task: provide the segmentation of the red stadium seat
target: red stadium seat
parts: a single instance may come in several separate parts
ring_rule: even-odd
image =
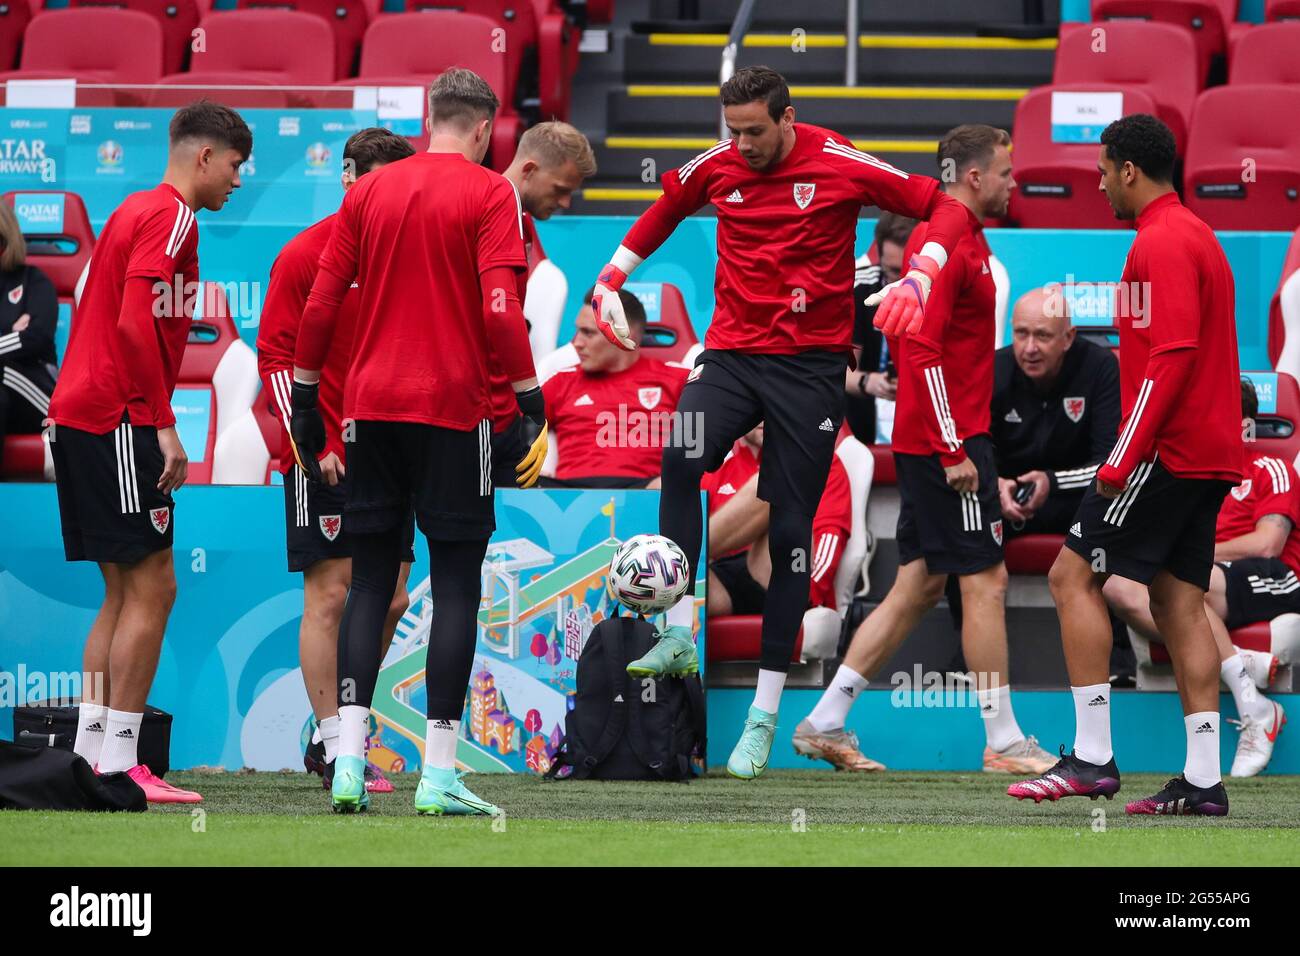
[[[728,615],[708,618],[707,625],[706,658],[708,662],[755,661],[760,658],[762,615]],[[791,661],[799,663],[802,650],[803,632],[801,628],[797,636]]]
[[[513,88],[508,80],[505,58],[491,51],[497,25],[489,19],[469,14],[430,11],[425,13],[405,13],[381,17],[367,31],[362,51],[359,76],[355,80],[340,81],[339,86],[382,86],[427,85],[448,68],[459,66],[474,70],[492,86],[502,104],[494,124],[490,154],[492,168],[502,172],[512,160],[523,123],[510,104]]]
[[[1300,378],[1300,229],[1296,230],[1289,245],[1279,279],[1278,285],[1270,304],[1268,338],[1268,358],[1275,368],[1294,377]]]
[[[652,316],[657,304],[659,316],[657,321],[648,321],[643,346],[650,356],[660,361],[681,363],[685,361],[688,353],[699,341],[691,322],[680,290],[671,283],[634,283],[629,283],[629,289],[640,298]]]
[[[318,98],[307,93],[296,94],[278,87],[283,85],[282,77],[274,74],[205,72],[199,73],[178,73],[161,78],[161,87],[149,92],[147,102],[149,107],[175,109],[186,105],[201,97],[210,99],[236,109],[249,109],[253,108],[280,109],[317,106]]]
[[[1300,0],[1265,0],[1265,21],[1270,22],[1276,22],[1291,19],[1300,19]]]
[[[75,8],[97,7],[135,10],[152,17],[159,23],[163,34],[163,73],[174,73],[183,69],[193,38],[193,30],[199,25],[200,13],[195,0],[70,0],[69,6]]]
[[[1264,652],[1271,652],[1272,639],[1270,622],[1264,620],[1231,630],[1228,634],[1233,645],[1239,648]],[[1152,641],[1149,645],[1151,661],[1156,664],[1172,664],[1172,659],[1165,644]]]
[[[1112,19],[1139,18],[1172,25],[1188,31],[1195,44],[1199,81],[1203,84],[1206,80],[1212,58],[1226,54],[1228,31],[1237,14],[1237,0],[1092,0],[1092,20],[1103,21]]]
[[[1097,82],[1046,86],[1033,89],[1017,103],[1013,133],[1017,187],[1012,194],[1010,218],[1022,227],[1039,228],[1116,228],[1128,225],[1117,220],[1105,198],[1098,191],[1099,177],[1096,166],[1099,149],[1096,143],[1057,143],[1052,141],[1052,97],[1055,92],[1119,92],[1123,94],[1123,114],[1156,113],[1156,104],[1144,89]]]
[[[96,240],[82,198],[74,193],[50,190],[23,190],[4,193],[3,200],[18,211],[20,225],[25,225],[23,234],[28,246],[27,261],[47,275],[55,287],[59,303],[59,320],[56,332],[56,347],[60,361],[70,331],[78,282],[90,258]],[[45,448],[41,435],[10,435],[5,438],[4,458],[0,478],[39,480],[45,475]],[[45,199],[62,200],[63,208],[60,216],[55,203],[43,206]],[[26,224],[33,220],[45,220],[49,224],[34,227]]]
[[[146,14],[132,10],[81,8],[46,11],[33,19],[25,31],[20,70],[0,73],[0,81],[34,79],[71,78],[82,84],[152,84],[163,75],[163,33],[158,21]],[[79,91],[78,105],[122,105],[143,103],[144,97],[132,91]]]
[[[1156,105],[1156,113],[1173,131],[1180,156],[1185,149],[1191,113],[1203,80],[1197,75],[1194,43],[1188,31],[1168,24],[1118,20],[1099,24],[1066,25],[1062,27],[1054,66],[1053,85],[1103,83],[1129,88],[1139,88],[1148,93]],[[1104,30],[1104,50],[1095,49],[1094,30]]]
[[[188,343],[183,355],[173,400],[181,436],[185,441],[185,422],[207,426],[202,448],[193,447],[193,437],[185,447],[189,458],[189,483],[263,483],[266,475],[265,451],[255,442],[259,429],[253,407],[260,385],[254,353],[240,338],[226,296],[218,283],[205,282],[196,306]]]
[[[1294,230],[1300,223],[1300,87],[1276,86],[1226,86],[1205,91],[1197,101],[1184,169],[1184,189],[1187,206],[1216,230]]]
[[[1294,463],[1300,454],[1300,386],[1292,375],[1278,371],[1277,378],[1276,410],[1272,412],[1261,411],[1257,416],[1255,441],[1250,444],[1247,453],[1253,456],[1270,455]],[[1243,369],[1241,375],[1246,378],[1265,373],[1257,373]]]
[[[236,6],[238,10],[272,9],[298,11],[314,15],[326,21],[331,27],[334,38],[334,54],[333,75],[337,80],[352,76],[358,48],[366,31],[369,21],[364,0],[238,0]]]
[[[874,461],[874,471],[873,486],[886,485],[895,485],[897,481],[894,457],[890,445],[870,445],[869,448],[872,453]]]
[[[1280,22],[1253,27],[1242,34],[1234,49],[1229,75],[1229,84],[1300,84],[1300,22]]]
[[[13,4],[5,4],[0,10],[0,71],[13,70],[17,65],[18,53],[23,36],[31,17],[30,6],[23,0],[18,0]]]
[[[524,60],[535,64],[538,41],[538,26],[532,0],[407,0],[406,10],[419,13],[461,13],[481,17],[494,23],[504,33],[491,35],[489,45],[484,52],[496,56],[505,55],[507,84],[504,94],[499,93],[503,102],[515,107]]]
[[[1064,543],[1064,536],[1053,534],[1028,534],[1008,539],[1003,553],[1008,572],[1013,574],[1046,575],[1050,570]]]
[[[540,115],[544,118],[569,119],[572,84],[580,60],[579,45],[582,32],[561,9],[555,0],[533,0],[538,24],[538,87]]]

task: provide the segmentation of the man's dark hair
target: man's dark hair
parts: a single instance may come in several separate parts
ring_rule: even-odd
[[[467,130],[484,119],[493,119],[500,104],[495,92],[487,81],[469,69],[453,67],[440,75],[431,85],[428,92],[428,112],[430,125],[450,124]]]
[[[1243,419],[1255,420],[1258,414],[1258,397],[1256,389],[1252,381],[1246,377],[1241,377],[1242,415]]]
[[[376,166],[391,163],[413,155],[415,151],[409,140],[388,129],[380,127],[369,127],[354,133],[346,142],[343,155],[345,166],[350,162],[355,175],[359,177],[368,173]]]
[[[176,111],[169,124],[169,140],[172,147],[186,140],[205,140],[214,144],[236,150],[245,161],[252,154],[252,135],[246,123],[236,111],[226,106],[207,99],[200,99]]]
[[[785,79],[777,72],[765,66],[755,66],[740,69],[721,86],[720,97],[723,106],[743,105],[757,101],[764,101],[773,120],[778,121],[791,103],[789,89]]]
[[[618,294],[623,307],[624,314],[630,325],[637,325],[643,330],[648,320],[644,306],[638,297],[625,289],[619,289]],[[594,295],[594,285],[584,293],[584,305],[591,305]]]
[[[955,183],[971,166],[978,166],[982,171],[992,160],[997,146],[1010,146],[1012,140],[1006,130],[983,124],[964,124],[951,129],[939,143],[937,154],[938,165],[945,183],[949,182],[949,176]]]
[[[874,234],[874,239],[878,253],[883,242],[891,242],[905,249],[908,240],[917,223],[917,220],[890,212],[884,212],[876,223]]]
[[[1176,153],[1175,139],[1168,126],[1151,114],[1131,114],[1109,124],[1101,135],[1101,142],[1106,148],[1106,157],[1118,166],[1125,162],[1130,162],[1152,181],[1163,184],[1172,182]]]

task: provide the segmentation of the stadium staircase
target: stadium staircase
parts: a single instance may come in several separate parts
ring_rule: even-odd
[[[842,0],[804,0],[800,4],[758,0],[753,22],[737,57],[736,66],[767,64],[789,79],[798,119],[831,127],[853,138],[857,146],[905,170],[934,174],[937,139],[948,129],[963,122],[983,122],[1010,129],[1017,102],[1029,88],[1051,81],[1056,37],[1026,40],[976,35],[982,24],[1020,19],[1022,0],[915,0],[906,4],[869,0],[860,3],[856,86],[846,86],[846,3]],[[727,31],[741,0],[701,0],[699,21],[680,19],[677,0],[619,0],[609,34],[607,55],[584,56],[575,85],[574,121],[593,137],[599,165],[598,176],[584,191],[573,211],[588,214],[627,214],[642,211],[659,193],[658,179],[719,139],[718,76]],[[1048,2],[1048,17],[1054,27],[1057,4]]]

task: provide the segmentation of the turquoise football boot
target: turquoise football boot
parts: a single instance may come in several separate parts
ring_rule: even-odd
[[[699,672],[698,656],[690,627],[674,625],[664,629],[656,642],[644,656],[628,664],[625,672],[634,677],[681,677]]]
[[[766,769],[777,724],[777,715],[751,705],[742,733],[727,763],[728,773],[740,779],[751,780],[757,777]]]
[[[493,816],[500,812],[496,806],[478,797],[462,783],[463,774],[453,770],[443,770],[425,766],[417,789],[414,802],[417,813],[440,815],[486,815]]]
[[[365,759],[361,757],[338,755],[335,760],[331,794],[332,810],[337,813],[349,813],[366,812],[369,804],[369,795],[365,787]]]

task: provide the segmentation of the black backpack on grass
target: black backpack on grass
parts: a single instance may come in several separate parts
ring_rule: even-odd
[[[692,757],[704,758],[706,717],[702,684],[697,674],[682,678],[637,678],[626,674],[627,663],[644,655],[656,641],[653,625],[637,617],[614,617],[601,622],[593,629],[581,653],[577,668],[575,705],[567,714],[565,743],[549,773],[553,777],[565,766],[572,767],[571,779],[687,781],[693,776]]]

